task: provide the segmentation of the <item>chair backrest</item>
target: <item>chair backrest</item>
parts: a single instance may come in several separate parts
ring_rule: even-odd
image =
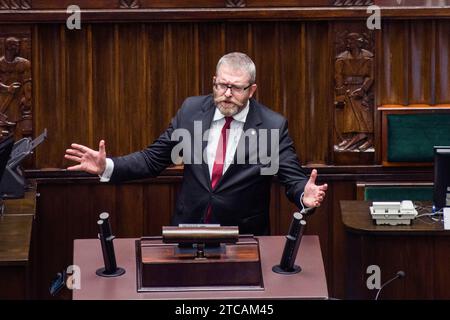
[[[424,165],[431,166],[433,162],[434,145],[450,145],[450,108],[438,107],[410,107],[381,107],[378,109],[382,111],[382,159],[383,165],[392,166],[409,166]]]
[[[360,200],[383,201],[401,201],[405,200],[420,201],[433,201],[433,183],[423,182],[401,182],[403,183],[395,182],[357,182],[357,199]]]

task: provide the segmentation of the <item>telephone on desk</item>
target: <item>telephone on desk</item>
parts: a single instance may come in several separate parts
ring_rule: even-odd
[[[408,200],[406,200],[399,202],[373,202],[373,206],[370,206],[370,211],[372,218],[377,225],[410,225],[412,221],[418,214],[417,210],[416,210],[412,201]]]

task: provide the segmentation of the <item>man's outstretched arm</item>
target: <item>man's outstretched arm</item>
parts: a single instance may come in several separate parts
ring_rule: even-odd
[[[278,177],[281,183],[286,187],[286,196],[300,208],[305,207],[318,207],[323,201],[325,197],[327,188],[328,188],[327,184],[321,185],[316,185],[317,171],[316,169],[312,170],[309,180],[301,167],[293,145],[292,139],[289,137],[287,121],[286,120],[280,130],[279,155],[279,164]]]

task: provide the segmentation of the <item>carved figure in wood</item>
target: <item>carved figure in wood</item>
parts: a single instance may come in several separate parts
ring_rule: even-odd
[[[5,50],[4,55],[0,57],[0,88],[2,88],[0,92],[0,112],[5,122],[9,115],[11,122],[20,122],[23,137],[32,135],[32,95],[31,72],[31,64],[29,60],[20,56],[20,40],[14,37],[8,37],[5,41]]]
[[[342,122],[337,129],[339,142],[335,146],[335,150],[342,151],[367,151],[373,148],[373,100],[372,85],[374,81],[373,76],[373,53],[362,48],[364,39],[359,33],[349,33],[346,38],[346,50],[337,55],[335,63],[335,107],[343,109],[342,118]]]

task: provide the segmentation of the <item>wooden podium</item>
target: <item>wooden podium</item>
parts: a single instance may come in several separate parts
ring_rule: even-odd
[[[296,262],[303,269],[300,273],[289,275],[282,275],[272,272],[272,266],[279,264],[286,237],[280,236],[255,237],[259,244],[259,255],[262,278],[264,286],[258,290],[241,286],[233,288],[231,286],[226,290],[219,288],[213,291],[206,287],[196,290],[164,290],[139,292],[137,285],[137,257],[135,248],[137,239],[115,239],[114,243],[116,255],[117,265],[125,269],[126,273],[121,276],[113,278],[98,277],[95,272],[103,263],[101,247],[98,239],[83,239],[74,241],[74,264],[79,266],[81,271],[81,290],[73,290],[73,299],[148,299],[159,300],[200,299],[204,300],[217,299],[326,299],[328,295],[327,285],[318,236],[303,236]],[[171,276],[178,277],[172,272]],[[220,275],[216,271],[216,277]]]
[[[164,243],[161,237],[148,237],[136,240],[137,292],[162,291],[187,291],[210,290],[263,290],[263,283],[258,240],[250,236],[240,236],[236,243],[228,244],[223,244],[210,250],[206,249],[203,257],[196,257],[196,248],[180,248],[177,243]]]

